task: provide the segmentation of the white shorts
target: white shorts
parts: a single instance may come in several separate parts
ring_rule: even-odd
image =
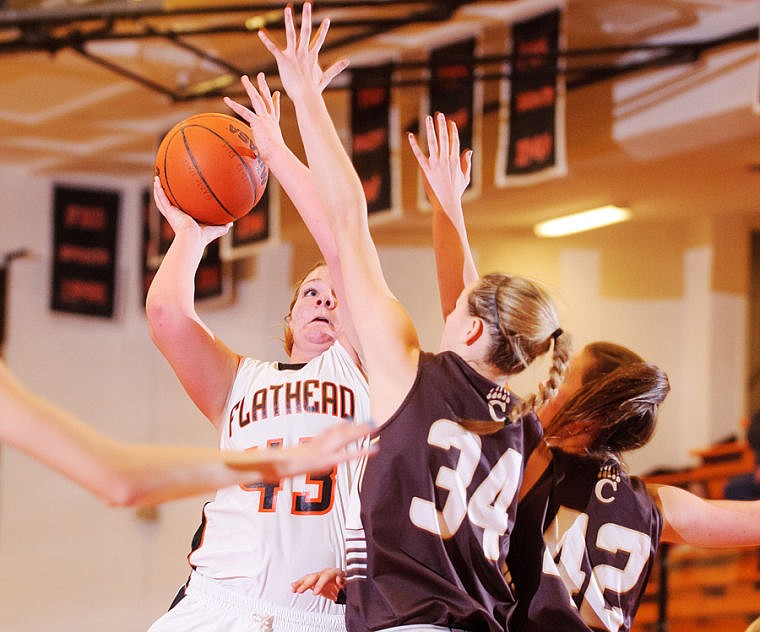
[[[149,628],[148,632],[346,632],[344,614],[327,615],[288,608],[238,594],[217,585],[214,581],[193,572],[183,598]]]

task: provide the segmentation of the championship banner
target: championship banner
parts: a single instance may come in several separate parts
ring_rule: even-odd
[[[116,278],[117,236],[120,196],[119,192],[55,185],[54,190],[54,224],[52,266],[52,287],[51,310],[109,318],[113,317]]]
[[[195,296],[196,300],[201,300],[215,298],[223,298],[227,293],[225,290],[225,277],[224,270],[220,254],[220,244],[219,240],[215,240],[207,246],[195,275]]]
[[[500,115],[499,147],[497,159],[496,185],[503,186],[531,184],[566,174],[565,136],[564,132],[565,94],[564,80],[559,71],[559,55],[562,15],[559,8],[512,23],[507,81],[502,84]]]
[[[442,112],[457,124],[462,148],[472,147],[473,137],[473,124],[475,99],[474,92],[474,74],[475,38],[434,49],[430,54],[430,72],[428,113]]]
[[[151,283],[174,237],[174,231],[156,206],[150,190],[145,189],[142,196],[143,214],[143,244],[142,249],[143,261],[142,298],[144,303]],[[220,240],[216,240],[206,247],[195,275],[195,298],[199,301],[206,299],[219,299],[226,301],[232,298],[231,276],[225,268],[220,252]]]
[[[475,63],[475,58],[479,52],[476,38],[472,37],[431,49],[429,57],[430,74],[428,83],[427,100],[422,99],[419,120],[419,141],[426,144],[424,125],[425,117],[440,112],[456,123],[460,139],[460,147],[462,151],[469,148],[474,150],[470,183],[463,197],[465,200],[477,195],[480,191],[479,166],[481,162],[481,151],[478,145],[482,108],[482,83],[477,80],[477,69]],[[424,193],[424,188],[421,183],[418,187],[418,208],[422,211],[430,211],[430,206]],[[418,172],[418,178],[423,177]]]
[[[350,112],[351,148],[352,160],[362,183],[370,216],[393,209],[397,206],[394,202],[398,195],[394,190],[394,170],[392,166],[391,133],[392,65],[386,65],[356,69],[352,74]]]
[[[154,237],[155,231],[153,224],[154,215],[158,213],[153,201],[152,193],[148,188],[142,191],[141,200],[142,233],[141,248],[142,275],[141,292],[142,305],[144,305],[147,298],[147,292],[159,265],[153,260],[154,256],[157,251],[156,241]],[[157,224],[157,217],[154,222]]]
[[[279,185],[270,174],[269,180],[260,200],[248,214],[235,221],[227,235],[223,236],[220,243],[220,255],[223,261],[240,259],[253,256],[261,248],[276,243],[279,239]]]

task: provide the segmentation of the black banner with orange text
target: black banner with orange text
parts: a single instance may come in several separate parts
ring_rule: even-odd
[[[430,56],[429,104],[429,114],[441,112],[456,123],[462,150],[473,147],[475,105],[474,88],[474,64],[476,40],[472,38],[441,47],[432,50]],[[471,174],[470,188],[472,187],[475,174]]]
[[[165,254],[168,250],[174,238],[174,232],[168,221],[159,211],[155,204],[150,190],[145,189],[142,194],[143,233],[142,256],[143,277],[141,287],[143,303],[145,301],[151,283]],[[210,244],[205,249],[195,275],[195,300],[200,300],[219,297],[225,293],[225,278],[222,261],[220,255],[220,243],[218,239]]]
[[[383,65],[355,71],[352,76],[351,105],[351,146],[352,160],[363,185],[369,214],[392,209],[392,177],[390,141],[391,91],[392,69],[391,65]]]
[[[120,196],[118,192],[56,185],[54,189],[54,230],[51,309],[55,310],[109,318],[113,316],[116,278],[116,246]]]
[[[558,62],[561,15],[560,10],[553,10],[532,18],[514,23],[512,27],[512,51],[510,59],[510,70],[506,156],[502,177],[527,176],[555,171],[565,163],[560,146],[564,147],[563,131],[558,109],[559,101],[559,75]]]

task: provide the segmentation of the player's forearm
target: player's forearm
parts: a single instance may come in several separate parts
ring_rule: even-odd
[[[140,497],[138,490],[146,485],[142,473],[136,473],[130,465],[135,459],[125,458],[132,454],[131,449],[107,437],[64,410],[29,392],[3,367],[0,391],[0,406],[2,437],[9,445],[26,453],[80,485],[111,504],[134,504]],[[152,482],[153,487],[161,482]]]
[[[330,225],[330,221],[320,200],[320,194],[315,184],[311,170],[284,144],[270,147],[267,157],[267,164],[270,170],[293,203],[304,223],[317,244],[323,258],[330,268],[338,298],[341,303],[346,302],[342,274],[336,243]],[[359,343],[349,314],[347,310],[341,314],[343,323],[350,345],[357,350]]]
[[[334,266],[337,253],[335,241],[330,230],[329,220],[320,200],[319,192],[314,182],[311,170],[298,159],[289,148],[284,146],[275,150],[266,162],[285,192],[291,200],[306,226],[314,238],[326,262]]]
[[[197,320],[194,303],[195,283],[195,275],[205,248],[205,243],[198,233],[188,230],[176,235],[155,276],[147,293],[146,310],[150,332],[154,340],[163,336],[166,329],[176,326],[184,320]]]
[[[34,440],[17,440],[14,445],[80,485],[111,505],[122,506],[148,505],[215,490],[220,487],[261,478],[259,472],[250,468],[245,472],[226,466],[221,455],[216,449],[178,446],[131,445],[110,438],[48,402],[35,398],[29,400],[29,409],[16,419],[26,426],[26,437],[34,429]]]
[[[106,479],[110,483],[95,492],[111,504],[123,506],[150,505],[199,494],[212,492],[217,489],[246,482],[257,482],[263,479],[262,473],[251,467],[243,471],[226,465],[222,454],[214,449],[177,446],[128,445],[118,444],[112,455],[112,466]]]
[[[705,547],[760,546],[760,501],[726,501],[706,500],[679,488],[667,486],[658,486],[649,490],[654,491],[654,495],[663,517],[664,523],[662,540],[667,542],[684,543],[694,546]]]
[[[210,492],[220,487],[244,482],[279,479],[280,450],[265,450],[258,454],[239,452],[221,453],[216,449],[185,446],[132,445],[112,439],[67,411],[27,390],[8,368],[0,361],[0,441],[38,460],[113,505],[133,505],[152,504],[203,492]]]
[[[464,287],[479,277],[467,241],[466,232],[463,236],[457,229],[447,214],[442,209],[438,208],[433,210],[433,239],[440,298],[444,318],[453,310],[457,299]]]
[[[448,209],[439,204],[434,210],[434,215],[438,222],[438,229],[445,227],[445,232],[442,233],[441,238],[446,240],[445,245],[457,253],[457,257],[462,261],[461,274],[462,280],[465,286],[478,279],[479,275],[475,265],[470,246],[464,216],[461,199],[451,202]]]
[[[369,453],[366,444],[362,448],[358,442],[365,441],[370,428],[367,424],[347,424],[331,427],[323,431],[310,442],[286,448],[265,448],[258,450],[216,452],[212,449],[148,445],[124,447],[122,443],[116,445],[118,452],[108,461],[119,465],[117,473],[122,484],[122,504],[149,504],[236,484],[257,482],[276,483],[285,477],[311,472],[325,472],[342,462],[361,457]]]
[[[344,235],[353,234],[366,223],[366,203],[361,182],[341,142],[322,96],[315,88],[299,95],[295,101],[297,119],[314,184],[337,241],[339,237],[338,230]]]

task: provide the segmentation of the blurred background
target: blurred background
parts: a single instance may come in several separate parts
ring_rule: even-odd
[[[464,2],[325,2],[316,2],[316,17],[332,17],[324,62],[348,56],[352,64],[326,92],[327,103],[361,173],[370,204],[372,228],[390,284],[412,315],[427,349],[435,350],[441,325],[430,236],[430,216],[405,135],[431,110],[449,113],[475,153],[472,185],[465,197],[465,213],[480,272],[507,271],[540,279],[554,294],[577,347],[600,338],[627,345],[668,372],[672,386],[653,443],[626,458],[635,474],[698,464],[694,451],[743,433],[742,421],[760,406],[760,339],[760,1],[751,0],[532,0]],[[148,337],[143,294],[170,238],[149,199],[155,151],[164,133],[181,119],[199,112],[224,112],[223,94],[244,100],[238,76],[265,71],[273,88],[279,87],[275,69],[254,32],[263,25],[280,37],[283,3],[195,1],[5,1],[0,4],[0,261],[7,277],[3,353],[8,364],[29,387],[114,437],[130,441],[216,445],[212,428],[193,406]],[[16,632],[143,630],[164,611],[189,571],[185,558],[205,499],[172,502],[147,512],[110,508],[18,452],[0,447],[0,630]],[[281,326],[294,282],[319,255],[290,203],[272,178],[264,201],[204,261],[199,311],[212,330],[239,353],[281,359]],[[611,204],[625,210],[625,222],[549,239],[533,233],[538,222]],[[292,109],[284,98],[282,126],[286,140],[302,155]],[[534,388],[546,369],[538,366],[513,383],[518,393]],[[71,215],[102,219],[99,231],[72,230]]]

